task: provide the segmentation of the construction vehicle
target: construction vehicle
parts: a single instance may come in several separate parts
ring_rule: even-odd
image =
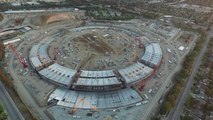
[[[9,42],[8,46],[12,51],[15,55],[18,60],[19,58],[20,63],[22,64],[24,68],[27,68],[28,66],[26,59],[21,55],[19,55],[16,49],[11,42],[10,44]]]

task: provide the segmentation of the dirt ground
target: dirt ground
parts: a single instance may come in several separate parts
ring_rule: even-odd
[[[194,5],[198,5],[210,7],[213,7],[213,1],[211,0],[187,0],[183,3],[186,3]]]

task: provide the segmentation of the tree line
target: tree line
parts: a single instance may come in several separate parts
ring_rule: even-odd
[[[204,43],[204,42],[206,38],[206,33],[205,33],[198,29],[199,30],[195,30],[195,31],[200,33],[201,35],[201,36],[197,42],[195,47],[194,48],[185,58],[183,63],[182,64],[182,69],[177,73],[176,74],[173,78],[174,84],[170,91],[169,91],[165,97],[165,99],[162,105],[160,110],[160,114],[165,115],[167,115],[172,109],[175,105],[177,101],[178,97],[183,90],[186,81],[190,75],[191,74],[194,62],[197,56],[200,52]]]
[[[5,111],[4,110],[3,106],[0,104],[0,120],[6,120],[7,119],[7,115]]]

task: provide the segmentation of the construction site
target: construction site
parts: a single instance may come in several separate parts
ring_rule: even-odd
[[[171,85],[171,77],[180,67],[180,63],[184,57],[189,52],[197,38],[195,34],[183,31],[172,26],[165,25],[156,21],[152,21],[135,19],[127,21],[114,21],[109,23],[86,21],[80,18],[84,17],[83,11],[73,11],[73,13],[62,13],[52,14],[48,13],[44,14],[38,13],[34,15],[19,13],[23,16],[27,16],[20,25],[15,26],[15,28],[6,29],[0,32],[0,38],[3,42],[6,48],[4,69],[11,75],[17,92],[27,106],[30,111],[36,118],[48,120],[49,119],[64,120],[69,119],[98,120],[102,119],[107,120],[113,119],[126,120],[138,120],[142,117],[146,119],[161,100],[161,98]],[[11,19],[6,15],[17,13],[19,11],[12,11],[5,13],[6,19]],[[186,44],[181,36],[190,36]],[[3,22],[8,22],[4,19]],[[83,21],[86,24],[82,25]]]

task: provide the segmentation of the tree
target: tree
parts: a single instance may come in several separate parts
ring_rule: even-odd
[[[170,95],[168,96],[168,100],[171,104],[173,107],[175,105],[177,97],[175,94]]]
[[[4,109],[2,105],[0,103],[0,113],[4,112]]]
[[[4,20],[3,19],[3,15],[1,13],[0,15],[0,21]]]
[[[172,106],[172,105],[169,101],[165,101],[161,108],[160,113],[160,114],[165,115],[171,110]]]
[[[10,87],[12,87],[13,83],[11,79],[9,79],[9,78],[6,74],[1,68],[0,71],[0,79],[6,84]]]
[[[0,120],[6,120],[7,118],[7,114],[5,112],[1,112],[3,113],[0,113]]]
[[[213,95],[213,89],[209,86],[210,87],[205,89],[205,93],[208,97],[212,97]]]
[[[192,107],[194,104],[195,106],[196,101],[195,98],[194,98],[190,95],[189,95],[185,103],[185,105],[188,109]]]
[[[7,115],[4,111],[4,109],[2,105],[0,103],[0,120],[6,120],[7,119]]]
[[[4,48],[4,46],[1,42],[0,45],[0,60],[1,62],[4,57],[5,53]]]
[[[193,118],[192,117],[188,115],[183,115],[185,116],[180,116],[180,120],[192,120]]]

